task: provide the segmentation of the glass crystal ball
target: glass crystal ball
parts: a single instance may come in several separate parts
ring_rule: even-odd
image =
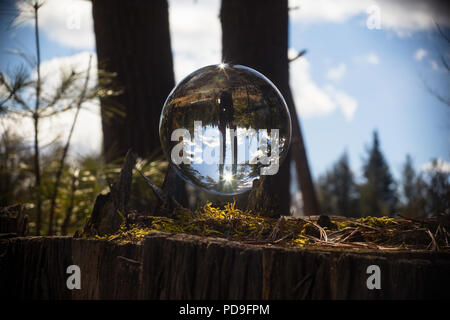
[[[233,195],[242,193],[252,188],[253,180],[263,175],[275,175],[289,148],[291,137],[291,118],[284,98],[272,82],[260,73],[248,67],[237,65],[220,64],[204,67],[192,73],[182,80],[172,91],[165,102],[160,119],[159,132],[163,151],[175,170],[183,179],[208,192],[225,195]]]

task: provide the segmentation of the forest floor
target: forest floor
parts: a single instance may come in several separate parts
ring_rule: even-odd
[[[222,238],[247,244],[280,246],[287,247],[369,249],[385,251],[443,251],[450,252],[449,240],[450,236],[450,215],[441,215],[436,217],[424,219],[402,217],[398,219],[386,217],[374,217],[352,218],[336,216],[282,217],[278,219],[261,216],[249,211],[242,211],[236,208],[234,203],[227,203],[223,209],[213,207],[209,201],[204,206],[194,211],[179,207],[173,213],[172,217],[150,216],[137,216],[122,224],[117,233],[93,237],[97,239],[108,240],[120,243],[141,243],[151,231],[158,231],[173,234],[186,234]]]

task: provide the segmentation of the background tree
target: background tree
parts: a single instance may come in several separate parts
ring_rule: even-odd
[[[2,140],[0,144],[0,173],[5,179],[0,185],[11,197],[5,204],[17,202],[30,204],[33,209],[32,214],[32,231],[40,235],[48,225],[47,232],[50,235],[54,234],[57,219],[61,216],[62,207],[64,202],[61,196],[61,186],[69,176],[66,160],[68,156],[72,137],[80,111],[86,102],[91,101],[98,97],[100,91],[109,92],[108,83],[111,76],[105,74],[100,81],[89,82],[92,57],[89,58],[87,70],[75,64],[68,65],[61,65],[58,70],[45,71],[41,63],[41,57],[39,21],[40,11],[45,2],[36,0],[18,2],[17,7],[10,12],[15,12],[13,20],[19,22],[23,19],[32,19],[33,27],[35,55],[17,50],[12,51],[27,62],[12,70],[0,70],[0,114],[7,124],[3,129]],[[57,134],[47,146],[46,152],[42,152],[40,129],[43,119],[55,117],[70,110],[75,110],[74,115],[64,146],[60,147]],[[32,136],[28,137],[17,131],[11,124],[23,118],[29,118],[32,124],[33,132]],[[52,78],[59,79],[54,82]],[[45,162],[45,166],[40,165]],[[31,140],[32,144],[27,143]]]
[[[425,181],[425,186],[420,189],[424,191],[423,196],[426,200],[425,203],[425,211],[426,215],[430,216],[448,212],[450,211],[450,174],[439,160],[436,159],[431,162],[431,167],[426,170],[421,180]]]
[[[379,139],[377,131],[374,131],[372,147],[368,151],[368,156],[363,167],[364,182],[360,187],[360,198],[361,212],[363,216],[374,216],[393,215],[395,209],[397,204],[396,185],[390,171],[387,163],[380,149]]]
[[[139,0],[124,1],[120,0],[93,0],[92,4],[97,53],[100,69],[115,74],[115,86],[122,91],[119,95],[102,97],[101,102],[104,154],[107,161],[112,161],[124,156],[130,147],[139,157],[154,159],[162,154],[158,130],[161,111],[165,100],[175,84],[174,77],[169,24],[168,5],[166,0],[143,1]],[[183,180],[169,171],[165,186],[181,204],[186,202],[185,185]]]
[[[357,188],[355,183],[353,174],[350,167],[347,153],[345,152],[338,160],[331,169],[318,179],[318,193],[321,204],[322,211],[327,214],[347,216],[355,217],[360,216],[358,205],[358,197]]]
[[[24,181],[30,178],[29,172],[23,169],[31,165],[32,154],[29,148],[17,134],[10,132],[8,128],[4,128],[0,138],[0,207],[4,207],[12,205],[19,199],[24,199],[29,192]]]
[[[274,180],[267,191],[274,197],[279,205],[281,212],[289,213],[290,201],[290,159],[295,159],[300,188],[303,198],[305,214],[310,215],[319,213],[319,207],[310,172],[299,122],[289,84],[289,62],[287,53],[288,47],[288,1],[252,0],[245,1],[233,0],[223,0],[221,5],[220,16],[222,27],[222,54],[224,63],[241,64],[253,68],[268,77],[277,87],[285,98],[292,118],[293,134],[290,151]]]
[[[138,156],[145,157],[161,153],[158,130],[160,113],[165,100],[175,83],[174,78],[168,15],[168,5],[166,0],[143,1],[139,0],[124,1],[120,0],[93,0],[92,4],[97,53],[99,65],[102,69],[116,74],[116,85],[124,91],[115,97],[106,97],[101,99],[104,148],[105,157],[109,160],[114,160],[125,155],[130,147]]]
[[[69,70],[63,68],[59,74],[60,79],[55,88],[48,84],[47,80],[41,76],[41,56],[39,24],[39,18],[40,8],[46,3],[43,1],[31,0],[19,2],[19,9],[15,19],[32,19],[34,27],[35,56],[18,50],[14,51],[19,56],[24,59],[27,64],[23,64],[12,72],[0,71],[0,90],[2,97],[0,101],[0,113],[9,116],[31,118],[33,126],[32,164],[34,183],[33,187],[36,234],[40,234],[43,222],[43,182],[41,162],[40,127],[42,119],[52,117],[72,109],[77,103],[80,107],[83,103],[97,96],[97,86],[86,88],[81,96],[78,84],[81,73],[76,71],[74,66]],[[59,182],[57,176],[53,194],[56,199]],[[64,166],[65,157],[59,162]],[[70,142],[70,138],[67,143],[68,150]],[[77,122],[75,117],[73,125]],[[48,231],[51,233],[51,226]],[[48,91],[49,87],[53,89]]]
[[[410,155],[407,155],[403,168],[400,188],[400,192],[402,196],[400,210],[403,215],[414,217],[426,216],[425,207],[425,199],[423,196],[426,188],[426,184],[421,175],[417,174],[414,168],[412,159]]]

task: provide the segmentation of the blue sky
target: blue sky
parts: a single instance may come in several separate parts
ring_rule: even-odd
[[[301,119],[311,167],[315,177],[327,170],[345,150],[349,153],[352,168],[359,174],[366,147],[370,144],[374,128],[379,131],[381,146],[394,174],[398,177],[407,152],[412,156],[417,169],[436,157],[450,164],[450,108],[440,102],[427,91],[425,83],[447,97],[450,89],[450,76],[439,61],[441,53],[450,60],[450,48],[436,32],[433,20],[439,22],[448,35],[448,17],[432,2],[322,0],[318,1],[290,1],[290,7],[300,6],[290,12],[290,51],[308,49],[306,56],[291,63],[291,86]],[[220,62],[220,23],[218,19],[219,1],[170,0],[169,5],[176,80],[203,66]],[[42,14],[41,32],[42,60],[48,64],[43,67],[51,74],[52,59],[77,56],[80,62],[88,56],[85,52],[95,52],[90,3],[86,1],[66,0],[53,1],[49,0]],[[28,52],[34,48],[33,29],[26,21],[16,28],[5,31],[7,10],[1,16],[0,66],[3,70],[17,63],[17,58],[4,53],[5,49],[16,47]],[[93,152],[100,149],[101,131],[98,114],[88,112],[76,129],[74,139],[77,153]],[[367,22],[374,7],[380,15],[380,29],[368,29]],[[26,122],[20,130],[26,132]],[[92,137],[87,144],[86,135]]]
[[[345,72],[339,80],[337,86],[358,101],[358,106],[351,120],[347,119],[337,110],[319,117],[303,117],[302,123],[314,174],[320,173],[330,165],[330,160],[335,159],[345,150],[349,153],[352,166],[356,172],[360,167],[362,158],[365,154],[365,145],[370,144],[373,130],[379,130],[381,146],[395,174],[399,174],[407,153],[411,154],[417,167],[433,158],[440,158],[449,162],[450,150],[450,108],[433,97],[426,88],[426,84],[440,92],[448,94],[450,84],[448,75],[440,64],[440,53],[444,54],[449,52],[449,48],[442,48],[442,40],[435,30],[422,30],[414,32],[407,36],[400,37],[391,30],[369,30],[363,23],[367,17],[363,14],[354,17],[345,23],[324,23],[311,26],[291,25],[290,44],[298,50],[308,48],[307,58],[311,66],[311,78],[320,86],[330,82],[327,73],[337,65],[346,65]],[[414,55],[420,49],[426,50],[426,56],[419,61]],[[433,69],[431,61],[438,62],[438,70]],[[368,61],[370,56],[377,57],[377,63]],[[291,82],[291,87],[295,90],[296,84]]]

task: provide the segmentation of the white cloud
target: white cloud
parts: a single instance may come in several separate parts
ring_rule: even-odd
[[[82,109],[79,114],[72,138],[71,143],[71,148],[72,154],[88,154],[94,152],[99,152],[101,148],[102,135],[100,109],[98,101],[93,101],[84,104]],[[75,71],[79,72],[87,68],[90,54],[86,51],[73,56],[56,58],[46,61],[41,64],[41,71],[44,81],[44,86],[42,89],[42,95],[51,95],[59,79],[58,74],[62,68],[73,67]],[[71,110],[57,115],[53,117],[42,118],[39,127],[40,134],[39,139],[41,145],[45,145],[51,142],[57,137],[60,142],[65,143],[74,117],[75,110]],[[24,141],[31,144],[33,137],[33,124],[31,118],[26,118],[14,116],[2,117],[2,124],[0,127],[0,132],[6,129],[11,130],[24,138]],[[90,81],[90,85],[94,85],[97,78],[97,61],[94,54],[91,66]],[[78,81],[84,81],[82,78]]]
[[[369,53],[364,55],[362,55],[356,56],[354,59],[355,62],[360,63],[366,63],[370,64],[377,65],[380,63],[380,59],[376,53],[372,52]]]
[[[439,69],[438,63],[434,60],[430,60],[430,65],[431,67],[434,71],[438,71]]]
[[[328,93],[332,98],[340,109],[343,114],[348,121],[350,121],[353,117],[358,105],[357,101],[346,93],[338,90],[332,86],[329,85],[325,87],[325,88]]]
[[[176,80],[179,81],[192,72],[204,66],[221,62],[221,29],[219,17],[220,0],[215,0],[211,1],[207,0],[200,0],[196,1],[188,0],[169,0],[169,14],[172,48],[174,55],[174,67]]]
[[[336,67],[329,70],[326,76],[328,79],[337,81],[341,79],[344,75],[346,72],[346,66],[343,62]]]
[[[417,49],[414,55],[415,60],[420,61],[427,55],[427,51],[425,49],[421,48]]]
[[[44,5],[39,11],[39,24],[41,32],[44,32],[52,40],[63,45],[78,49],[93,49],[95,46],[95,38],[93,28],[92,9],[92,5],[90,1],[76,0],[46,0]],[[16,21],[23,21],[27,25],[34,25],[34,20],[30,18],[30,5],[22,2],[17,2],[21,13]]]
[[[366,20],[368,17],[367,9],[371,7],[379,8],[381,29],[392,29],[400,36],[410,33],[411,31],[431,29],[435,27],[435,21],[443,26],[450,26],[450,20],[444,3],[437,0],[433,1],[409,0],[411,1],[391,0],[342,0],[338,1],[332,0],[317,0],[313,1],[305,0],[289,0],[290,7],[299,7],[299,9],[290,11],[290,18],[296,23],[306,24],[327,22],[332,23],[341,23],[347,21],[353,17],[360,16]]]
[[[169,13],[172,49],[174,56],[174,69],[176,80],[179,81],[184,77],[199,68],[209,64],[215,64],[221,62],[221,29],[219,17],[220,0],[209,0],[169,0]],[[77,0],[47,0],[40,10],[39,22],[41,30],[51,39],[59,44],[78,49],[95,49],[95,35],[93,29],[92,6],[91,1]],[[24,21],[26,25],[33,25],[33,21],[30,17],[30,7],[20,3],[21,15],[17,21]]]
[[[349,122],[353,117],[358,105],[355,99],[345,92],[336,88],[332,85],[328,85],[324,87],[319,86],[311,77],[310,72],[310,65],[306,57],[302,58],[292,62],[290,65],[291,85],[297,110],[302,117],[315,117],[328,115],[336,110],[340,110]]]
[[[423,171],[436,171],[446,173],[450,173],[450,162],[447,162],[439,158],[434,162],[433,161],[429,162],[428,162],[422,165],[420,168]]]
[[[378,63],[379,65],[380,61],[378,57],[375,53],[371,53],[367,55],[366,60],[368,63],[377,65]]]

